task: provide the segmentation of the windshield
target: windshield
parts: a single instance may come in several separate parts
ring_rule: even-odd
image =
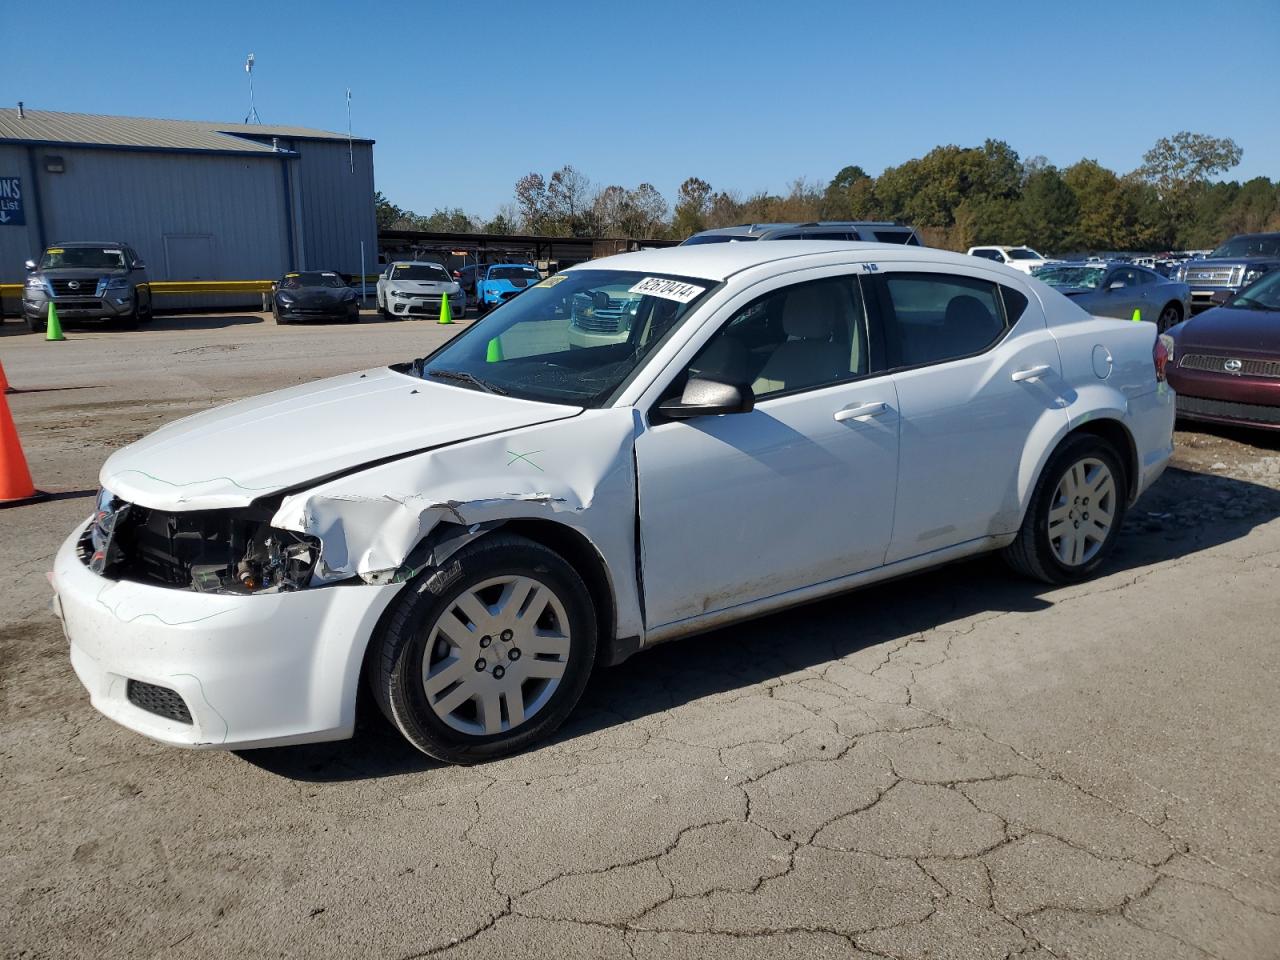
[[[1008,251],[1008,255],[1011,259],[1020,260],[1040,260],[1044,258],[1036,252],[1028,248],[1013,248]]]
[[[693,245],[714,243],[755,241],[758,237],[742,234],[707,234],[690,236],[681,245]]]
[[[95,247],[68,247],[64,248],[50,247],[44,253],[39,264],[39,269],[62,268],[124,269],[126,265],[123,249],[117,248]]]
[[[1040,269],[1034,274],[1036,278],[1055,288],[1075,288],[1098,289],[1106,272],[1105,267],[1085,266],[1068,266],[1066,267],[1049,267]]]
[[[1273,311],[1280,311],[1280,271],[1273,271],[1257,281],[1226,305],[1238,309],[1259,309]]]
[[[532,400],[595,407],[605,405],[665,340],[706,297],[716,283],[707,280],[613,270],[572,270],[547,278],[501,306],[429,357],[395,369],[466,389],[486,390]]]
[[[1244,236],[1232,238],[1211,253],[1209,259],[1257,256],[1280,257],[1280,236],[1272,235],[1268,236]]]
[[[536,281],[541,278],[537,271],[530,267],[510,266],[495,266],[490,269],[487,276],[491,280],[515,280]]]
[[[331,272],[324,272],[314,271],[288,274],[279,282],[278,288],[285,290],[316,287],[333,288],[345,287],[347,285],[338,274]]]
[[[395,280],[426,281],[451,282],[452,278],[442,266],[434,264],[396,264],[393,269],[390,279]]]

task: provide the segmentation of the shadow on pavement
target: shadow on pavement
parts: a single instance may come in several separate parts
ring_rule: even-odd
[[[1016,576],[997,556],[989,555],[858,590],[787,611],[657,647],[595,677],[575,713],[551,742],[558,743],[699,699],[835,660],[864,649],[980,614],[1046,610],[1054,604],[1042,598],[1055,588]],[[1127,515],[1118,544],[1101,575],[1107,576],[1175,560],[1245,536],[1255,527],[1280,517],[1280,490],[1232,478],[1170,469]],[[376,705],[365,699],[355,737],[345,742],[241,752],[242,759],[283,777],[314,782],[345,781],[425,771],[440,765],[409,746],[380,714]]]
[[[140,330],[173,331],[221,329],[234,326],[258,324],[269,322],[263,315],[251,314],[233,314],[205,315],[191,312],[191,314],[157,315],[151,322],[141,326]],[[85,329],[91,329],[87,324]]]

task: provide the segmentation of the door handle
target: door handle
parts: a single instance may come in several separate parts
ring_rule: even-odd
[[[1050,364],[1040,364],[1032,367],[1014,372],[1011,376],[1012,382],[1035,381],[1041,379],[1043,375],[1051,371],[1052,368]]]
[[[835,421],[840,422],[852,419],[861,419],[878,415],[884,413],[888,408],[888,404],[884,402],[867,402],[865,403],[851,405],[835,412],[833,416]]]

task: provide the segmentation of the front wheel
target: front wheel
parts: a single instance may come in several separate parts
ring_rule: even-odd
[[[1126,510],[1125,475],[1119,456],[1111,445],[1094,435],[1080,435],[1067,439],[1050,458],[1036,486],[1017,538],[1003,552],[1006,559],[1019,573],[1054,584],[1078,582],[1094,574],[1112,549]]]
[[[410,582],[400,594],[369,658],[369,680],[383,713],[416,748],[444,762],[469,764],[516,752],[554,732],[581,698],[596,656],[596,619],[589,593],[577,572],[560,555],[526,538],[495,533],[461,548],[445,565]]]

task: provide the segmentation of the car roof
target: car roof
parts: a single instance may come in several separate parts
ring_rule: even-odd
[[[49,244],[47,248],[74,248],[85,247],[89,248],[106,247],[124,247],[129,245],[121,241],[65,241]]]
[[[443,268],[443,264],[439,262],[435,261],[401,260],[392,261],[392,266],[431,266]]]
[[[610,269],[693,277],[719,282],[741,271],[772,262],[842,252],[854,252],[859,255],[898,254],[908,252],[911,258],[926,262],[972,267],[975,261],[967,255],[928,247],[906,246],[900,244],[848,241],[797,240],[784,243],[731,243],[679,246],[621,254],[586,262],[567,269],[572,270]]]
[[[830,221],[803,221],[742,224],[728,227],[707,229],[696,233],[691,236],[757,236],[780,230],[802,228],[833,228],[865,226],[887,228],[897,228],[904,231],[910,231],[911,227],[891,221],[845,220],[832,220]]]

